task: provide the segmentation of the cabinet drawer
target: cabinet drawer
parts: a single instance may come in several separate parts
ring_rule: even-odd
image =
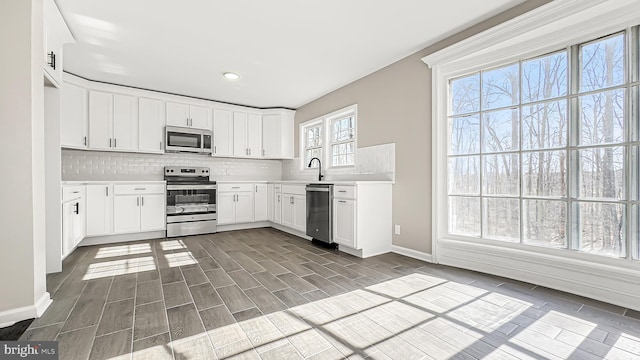
[[[218,184],[218,191],[221,192],[237,192],[254,191],[254,184],[247,183],[244,183],[240,184]]]
[[[355,199],[356,197],[356,187],[354,186],[345,186],[337,185],[339,186],[334,186],[334,197],[337,198]]]
[[[132,184],[114,185],[114,194],[116,195],[155,194],[161,194],[165,192],[165,184],[143,184]]]
[[[305,185],[282,185],[282,193],[298,195],[304,195],[306,194]]]
[[[84,196],[84,192],[85,188],[83,185],[74,186],[76,185],[72,186],[63,186],[62,189],[62,202],[64,202],[79,198]]]
[[[282,185],[280,184],[273,184],[274,190],[274,192],[279,193],[281,193],[282,187]]]

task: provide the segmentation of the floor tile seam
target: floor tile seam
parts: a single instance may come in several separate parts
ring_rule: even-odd
[[[112,275],[108,290],[105,296],[105,301],[102,308],[100,315],[96,324],[96,331],[94,334],[91,344],[90,350],[88,356],[89,358],[94,348],[96,336],[101,324],[104,313],[107,303],[106,301],[111,290],[111,289],[113,282],[114,276]],[[133,334],[132,332],[132,336],[133,338]]]
[[[138,278],[139,272],[136,272],[134,291],[133,303],[132,324],[131,332],[130,349],[129,347],[130,356],[128,357],[132,358],[133,357],[134,347],[134,339],[136,311],[137,306],[136,302],[137,300]],[[154,260],[157,265],[157,258],[155,258],[155,254],[152,252],[154,259]],[[158,270],[158,272],[158,278],[160,275]]]
[[[188,286],[187,287],[187,291],[191,300],[193,304],[194,309],[202,327],[203,333],[206,337],[211,348],[215,355],[215,349],[212,341],[207,332],[206,327],[198,309],[194,298]],[[167,322],[169,329],[169,333],[171,337],[171,330],[170,325],[168,321],[168,309],[166,309],[165,312],[167,315]],[[172,350],[173,352],[173,344],[174,340],[171,338]],[[198,268],[204,273],[204,272],[198,264]],[[180,270],[184,279],[184,275],[182,272],[182,268]],[[211,286],[214,288],[215,292],[215,287]],[[186,284],[186,277],[185,282]],[[175,352],[174,357],[175,359]],[[219,293],[218,296],[219,298]]]
[[[58,336],[63,333],[62,330],[63,329],[71,314],[75,308],[79,300],[81,295],[84,291],[87,285],[85,282],[84,285],[81,290],[73,305],[69,311],[64,321],[63,320],[63,324],[56,335],[57,336],[53,339],[57,339]],[[97,332],[97,327],[96,330]]]
[[[160,286],[161,287],[160,292],[162,300],[157,301],[162,302],[161,306],[163,310],[164,317],[166,324],[169,337],[169,344],[167,344],[171,349],[171,358],[175,360],[175,353],[172,345],[173,343],[172,334],[171,329],[169,324],[168,315],[166,307],[166,303],[163,288],[162,279],[162,275],[160,269],[158,269],[159,274]],[[132,336],[132,347],[133,345],[133,340],[136,338],[134,333]],[[161,335],[162,333],[158,334],[154,334],[148,337],[154,336]],[[181,277],[183,272],[180,271]],[[132,348],[132,354],[133,352],[133,346]],[[158,261],[156,257],[156,262]],[[135,318],[134,323],[135,325]]]

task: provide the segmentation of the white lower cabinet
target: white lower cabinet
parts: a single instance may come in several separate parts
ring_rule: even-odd
[[[333,242],[353,248],[357,248],[355,233],[356,225],[356,201],[347,199],[334,199],[333,206]]]
[[[107,235],[113,232],[113,185],[109,184],[99,184],[94,185],[86,185],[86,236],[92,236]]]
[[[61,258],[64,259],[71,253],[85,236],[85,186],[72,186],[70,187],[63,187],[62,218],[62,245]]]
[[[218,219],[218,225],[253,222],[254,220],[254,184],[246,184],[219,184],[218,191],[217,211]]]
[[[114,233],[127,233],[165,230],[166,224],[165,212],[166,208],[165,201],[164,186],[147,186],[143,184],[139,185],[114,185]]]
[[[333,216],[333,241],[341,245],[340,249],[357,256],[364,257],[374,256],[391,251],[392,216],[391,212],[392,202],[392,185],[388,183],[363,183],[355,185],[334,185]]]
[[[137,195],[118,195],[114,197],[114,233],[130,233],[140,231],[140,197]]]
[[[268,197],[267,184],[255,184],[254,187],[255,188],[254,195],[254,221],[264,221],[268,220]]]
[[[281,197],[282,201],[282,209],[281,207],[282,215],[281,224],[304,233],[306,232],[306,195],[292,194],[283,192]]]

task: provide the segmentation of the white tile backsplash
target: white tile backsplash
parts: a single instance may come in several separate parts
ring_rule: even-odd
[[[355,167],[346,169],[327,169],[324,163],[322,172],[325,176],[324,180],[386,180],[395,181],[395,143],[385,144],[359,148],[356,149],[356,163]],[[317,178],[317,169],[307,170],[301,169],[301,161],[298,157],[293,160],[282,160],[282,180],[313,180]]]
[[[143,180],[163,180],[165,166],[188,166],[209,167],[212,180],[245,180],[250,181],[259,180],[272,181],[281,180],[282,172],[282,162],[278,160],[266,160],[219,158],[202,155],[180,154],[148,154],[105,152],[62,149],[62,181],[96,181]]]

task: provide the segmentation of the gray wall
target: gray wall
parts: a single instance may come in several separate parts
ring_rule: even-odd
[[[530,0],[498,15],[343,87],[297,109],[295,120],[296,130],[299,124],[352,104],[358,104],[358,146],[361,147],[396,142],[396,182],[393,189],[393,224],[401,225],[401,235],[394,235],[392,244],[431,254],[431,155],[431,72],[420,59],[425,56],[540,6],[551,0]],[[295,148],[297,153],[299,135],[296,131]]]

